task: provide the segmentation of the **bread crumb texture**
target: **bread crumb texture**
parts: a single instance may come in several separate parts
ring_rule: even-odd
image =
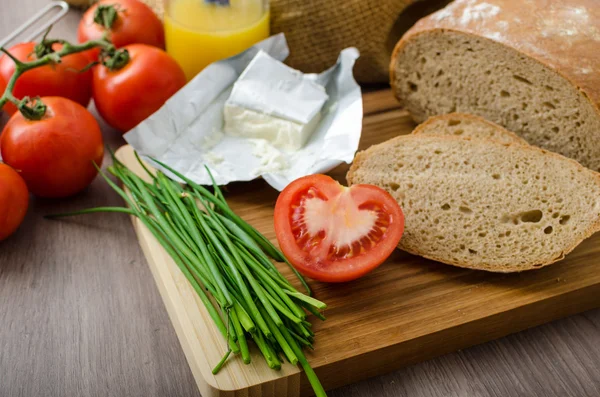
[[[374,184],[387,190],[401,205],[406,219],[405,232],[399,246],[403,250],[452,265],[498,272],[511,272],[539,268],[561,259],[582,241],[600,228],[600,175],[565,157],[525,145],[476,139],[472,140],[453,136],[411,135],[398,137],[359,153],[348,174],[348,182]]]

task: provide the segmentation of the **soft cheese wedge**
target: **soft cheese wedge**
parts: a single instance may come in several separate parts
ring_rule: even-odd
[[[403,250],[451,265],[497,272],[511,272],[539,268],[560,260],[582,241],[600,229],[600,175],[563,156],[521,144],[504,144],[490,140],[461,138],[455,136],[409,135],[395,138],[358,154],[347,176],[349,184],[374,184],[387,190],[402,206],[406,220],[404,235],[399,246]]]

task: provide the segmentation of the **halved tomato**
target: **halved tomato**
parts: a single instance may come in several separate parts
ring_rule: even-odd
[[[327,175],[310,175],[296,180],[286,187],[279,196],[275,208],[275,229],[277,238],[282,251],[294,267],[303,274],[314,279],[327,282],[345,282],[361,277],[384,262],[398,245],[404,230],[404,215],[399,205],[389,193],[379,187],[361,184],[345,187]]]

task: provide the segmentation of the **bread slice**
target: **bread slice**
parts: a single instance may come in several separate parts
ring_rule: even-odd
[[[563,156],[531,146],[518,144],[504,144],[490,140],[472,139],[449,136],[407,135],[398,137],[358,153],[347,175],[348,184],[373,184],[387,190],[401,205],[405,215],[405,231],[399,247],[411,253],[456,266],[498,272],[513,272],[544,267],[561,259],[582,241],[600,229],[600,175]]]
[[[496,124],[486,120],[481,117],[473,115],[461,113],[451,113],[448,114],[430,117],[429,119],[415,128],[412,133],[416,135],[420,134],[435,135],[451,135],[481,139],[491,139],[503,143],[514,143],[527,145],[526,141],[515,134]]]
[[[456,0],[445,8],[422,19],[408,31],[398,43],[394,51],[390,68],[391,84],[396,96],[418,123],[432,116],[454,112],[475,114],[497,123],[514,132],[531,144],[565,155],[596,171],[600,171],[600,11],[599,0],[550,1],[546,0],[513,1],[503,0]]]

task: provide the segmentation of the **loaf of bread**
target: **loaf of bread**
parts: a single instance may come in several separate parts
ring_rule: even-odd
[[[358,154],[347,176],[349,184],[374,184],[388,191],[402,206],[405,216],[405,231],[399,247],[411,253],[456,266],[498,272],[511,272],[539,268],[560,260],[586,238],[600,229],[600,175],[563,156],[531,146],[516,143],[504,144],[491,140],[420,134],[400,136]]]
[[[476,114],[499,124],[516,133],[530,143],[567,156],[596,171],[600,170],[600,3],[596,0],[456,0],[445,8],[421,20],[405,34],[395,47],[390,67],[391,83],[396,96],[419,123],[434,115],[456,112]]]
[[[491,139],[503,143],[508,143],[527,144],[527,142],[515,134],[496,124],[486,120],[481,117],[469,114],[457,113],[450,113],[431,117],[426,121],[415,128],[412,133],[416,135],[420,134],[435,135],[450,135],[480,139]]]

